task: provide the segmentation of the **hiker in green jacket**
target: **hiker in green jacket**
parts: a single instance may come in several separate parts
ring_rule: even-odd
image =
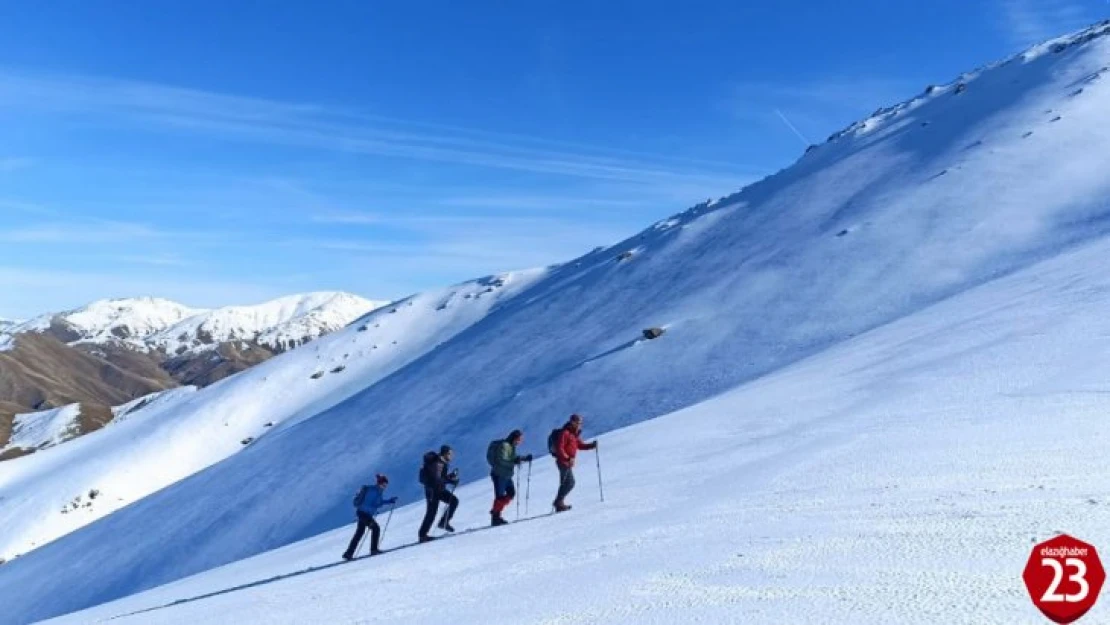
[[[533,458],[531,454],[523,456],[517,454],[517,449],[523,440],[523,433],[519,430],[513,430],[506,439],[492,441],[487,450],[487,460],[491,467],[491,478],[493,482],[495,497],[491,511],[491,526],[497,526],[507,524],[501,513],[510,503],[516,494],[513,482],[513,478],[516,466],[524,462],[531,462]]]

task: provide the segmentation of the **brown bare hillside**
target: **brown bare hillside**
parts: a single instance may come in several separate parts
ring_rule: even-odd
[[[272,357],[274,353],[265,347],[254,344],[238,345],[234,343],[221,343],[214,351],[196,355],[190,355],[175,357],[163,362],[162,367],[180,383],[203,387],[247,369]]]
[[[135,371],[124,369],[108,360],[69,346],[52,336],[28,333],[16,336],[14,348],[0,353],[0,446],[9,440],[13,414],[47,409],[73,403],[82,403],[82,431],[90,431],[110,420],[110,406],[118,405],[149,393],[177,386],[176,382],[151,359],[149,367],[137,359],[134,363]],[[125,359],[145,357],[141,354],[118,356]]]

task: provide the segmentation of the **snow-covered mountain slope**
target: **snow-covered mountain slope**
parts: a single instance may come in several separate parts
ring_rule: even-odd
[[[107,428],[32,455],[0,463],[0,558],[8,559],[62,536],[263,439],[284,421],[320,411],[388,375],[482,318],[490,310],[543,274],[533,271],[480,280],[416,296],[370,313],[348,327],[199,391],[188,387],[137,400],[116,409],[117,421]],[[102,495],[77,514],[64,513],[71,500],[95,489]],[[131,412],[137,402],[147,403],[141,411]]]
[[[607,250],[597,251],[546,273],[472,325],[356,395],[258,440],[248,449],[0,569],[0,593],[18,595],[7,608],[16,618],[43,617],[102,602],[314,535],[348,522],[350,492],[376,470],[398,475],[394,488],[408,500],[417,496],[414,472],[421,452],[446,441],[455,444],[464,476],[485,479],[485,443],[517,426],[533,433],[533,442],[573,410],[587,413],[593,431],[608,431],[692,405],[942,301],[1086,245],[1105,244],[1110,214],[1110,46],[1104,25],[962,78],[873,117],[807,153],[797,164],[720,202],[698,206]],[[726,417],[726,431],[743,433],[758,416],[738,406]],[[198,410],[233,411],[229,398],[197,392]],[[896,368],[916,355],[893,350],[884,357]],[[718,485],[730,475],[713,470],[730,466],[709,464],[707,479]],[[649,325],[667,329],[656,341],[638,340]],[[826,417],[855,423],[847,407]],[[934,415],[944,404],[925,403],[921,412]],[[878,385],[870,391],[895,394],[893,386]],[[264,394],[261,390],[240,400],[248,405]],[[731,447],[701,445],[725,455]],[[665,448],[652,461],[666,464]],[[146,536],[135,528],[156,528]]]
[[[378,558],[339,564],[351,526],[55,621],[58,625],[99,622],[152,625],[230,622],[246,624],[374,623],[522,625],[560,623],[672,625],[689,623],[1036,624],[1047,622],[1030,602],[1020,576],[1031,545],[1064,530],[1100,546],[1110,543],[1110,503],[1104,481],[1110,469],[1109,447],[1106,340],[1110,333],[1110,242],[1105,241],[986,285],[863,335],[710,401],[600,437],[605,503],[599,503],[594,454],[581,453],[572,511],[411,548],[423,506],[399,508],[389,521],[382,547],[401,549]],[[461,531],[486,526],[491,495],[487,479],[457,489],[462,502],[455,526]],[[533,465],[528,516],[545,515],[558,479],[548,457]],[[1110,607],[1103,600],[1082,622],[1110,622]],[[542,432],[529,432],[524,447],[542,447]],[[151,529],[163,545],[174,541],[159,527]]]
[[[69,439],[80,429],[77,422],[80,412],[80,404],[72,404],[48,410],[16,415],[14,419],[11,438],[5,446],[0,447],[0,453],[14,447],[34,449],[51,446]]]
[[[215,309],[194,309],[168,300],[147,297],[126,299],[101,300],[72,311],[46,314],[5,329],[10,333],[52,331],[68,343],[122,343],[141,350],[160,349],[171,355],[210,350],[220,343],[231,341],[252,341],[277,351],[284,351],[342,327],[364,314],[389,302],[368,300],[348,293],[336,292],[319,292],[289,296],[251,306],[232,306]]]

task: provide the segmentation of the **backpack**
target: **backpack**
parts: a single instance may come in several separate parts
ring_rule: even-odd
[[[497,464],[501,444],[506,441],[500,440],[493,440],[489,444],[486,457],[488,464],[492,467],[496,466]]]
[[[370,488],[369,486],[364,485],[359,488],[353,500],[353,504],[356,508],[360,507],[365,500]]]
[[[429,474],[429,467],[438,459],[438,454],[434,451],[427,451],[423,457],[423,464],[419,472],[418,478],[420,483],[426,486],[433,482],[435,478]]]
[[[548,450],[553,456],[557,456],[557,449],[561,435],[563,431],[562,427],[553,430],[549,435],[547,441]]]

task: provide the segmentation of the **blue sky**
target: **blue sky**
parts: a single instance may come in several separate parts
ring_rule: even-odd
[[[291,292],[339,288],[382,299],[503,270],[556,263],[622,238],[706,198],[724,195],[794,161],[805,147],[861,116],[1040,40],[1110,16],[1107,0],[1006,0],[702,2],[380,2],[368,0],[326,2],[61,0],[0,2],[0,317],[24,317],[105,297],[159,295],[197,306],[248,303]]]

